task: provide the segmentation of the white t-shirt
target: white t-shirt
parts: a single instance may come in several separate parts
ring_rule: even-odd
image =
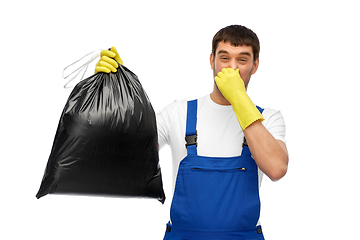
[[[244,134],[242,130],[231,105],[226,106],[217,104],[213,102],[209,94],[198,99],[197,128],[198,142],[197,152],[199,156],[216,157],[232,157],[241,155]],[[172,154],[173,168],[173,188],[174,190],[177,175],[178,167],[181,160],[186,157],[187,153],[185,145],[186,120],[187,114],[187,100],[177,100],[167,106],[157,114],[157,125],[160,149],[166,144],[170,145]],[[265,108],[262,114],[265,119],[262,123],[268,131],[272,134],[274,138],[285,142],[285,124],[282,114],[276,110]],[[259,188],[261,183],[263,174],[259,168]]]

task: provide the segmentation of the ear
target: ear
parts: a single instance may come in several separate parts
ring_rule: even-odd
[[[214,57],[212,53],[210,55],[210,62],[212,70],[214,70]]]
[[[253,65],[252,73],[250,74],[255,74],[258,68],[259,64],[259,58],[257,58]]]

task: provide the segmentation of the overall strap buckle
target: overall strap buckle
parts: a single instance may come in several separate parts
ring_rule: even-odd
[[[185,145],[187,149],[188,146],[196,145],[197,148],[197,130],[195,135],[190,135],[185,137],[186,143]]]
[[[248,146],[246,138],[244,136],[244,138],[243,142],[242,147],[247,146]]]

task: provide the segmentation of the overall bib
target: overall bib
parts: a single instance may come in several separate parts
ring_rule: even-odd
[[[197,115],[197,100],[193,100],[188,102],[186,127],[187,155],[180,163],[177,176],[173,199],[170,211],[171,223],[168,222],[164,240],[216,240],[224,239],[249,240],[264,240],[262,232],[261,226],[256,226],[260,213],[260,206],[258,176],[258,169],[257,165],[251,156],[249,149],[245,141],[244,142],[241,156],[233,157],[206,157],[197,155],[197,145],[196,141],[197,135],[196,129]],[[258,108],[261,113],[263,109]]]

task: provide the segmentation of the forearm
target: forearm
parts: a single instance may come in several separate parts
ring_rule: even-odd
[[[288,161],[288,156],[285,144],[282,142],[275,139],[260,122],[265,119],[253,103],[247,94],[244,83],[239,74],[239,69],[223,68],[215,78],[216,85],[226,99],[232,106],[240,125],[244,132],[250,150],[259,168],[274,181],[278,180],[286,174]]]
[[[267,130],[260,121],[256,121],[244,130],[245,136],[252,155],[258,166],[272,181],[276,181],[280,179],[285,175],[287,171],[288,161],[288,155],[287,151],[286,146],[283,142],[274,138]]]

